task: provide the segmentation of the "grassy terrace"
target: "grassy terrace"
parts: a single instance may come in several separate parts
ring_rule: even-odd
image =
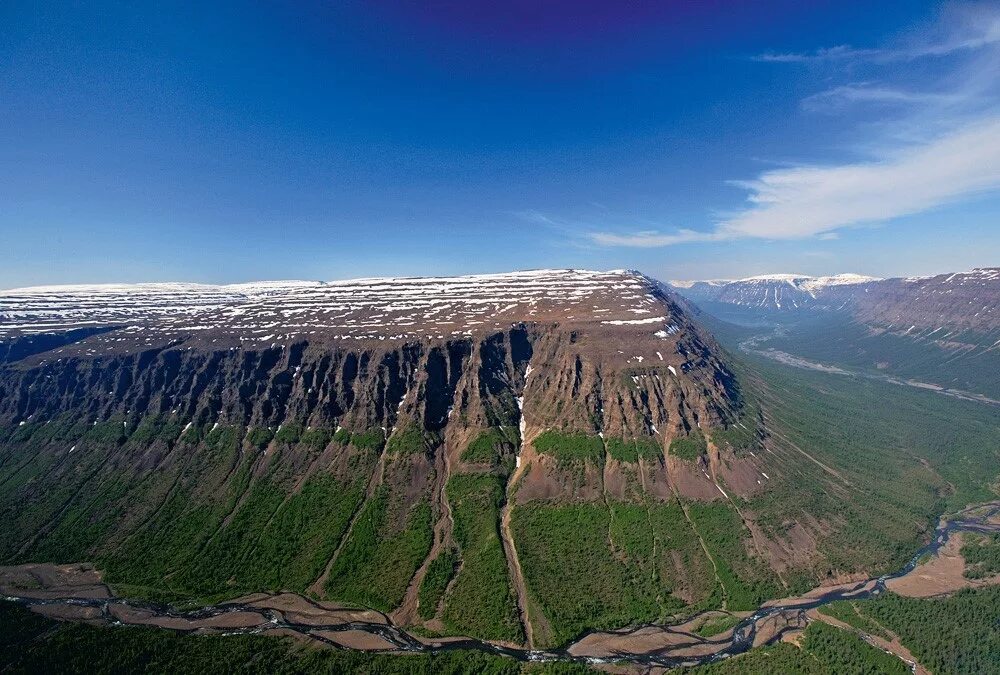
[[[697,432],[689,436],[676,438],[672,440],[669,448],[669,454],[684,460],[693,461],[707,453],[707,442],[704,436],[701,432]]]
[[[588,461],[597,465],[603,464],[605,456],[604,444],[601,438],[597,436],[578,433],[566,433],[554,430],[547,430],[539,435],[533,442],[534,448],[540,453],[552,456],[561,463],[568,463]]]

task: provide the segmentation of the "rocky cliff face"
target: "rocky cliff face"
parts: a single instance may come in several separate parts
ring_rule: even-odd
[[[215,288],[163,286],[28,289],[0,295],[0,334],[4,367],[0,391],[0,418],[7,423],[50,420],[67,413],[97,422],[119,415],[136,424],[147,416],[173,415],[191,422],[271,427],[294,422],[305,426],[390,429],[409,416],[431,432],[446,427],[450,414],[491,423],[516,421],[515,399],[524,396],[525,373],[532,368],[536,384],[526,395],[537,400],[533,414],[541,426],[588,432],[648,433],[654,424],[681,434],[703,421],[710,425],[723,424],[736,405],[733,379],[711,342],[664,293],[638,273],[588,273],[565,271],[448,279],[374,280],[336,284],[278,284]]]

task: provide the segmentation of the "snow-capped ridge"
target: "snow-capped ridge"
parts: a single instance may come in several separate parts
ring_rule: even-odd
[[[171,282],[159,283],[44,286],[0,291],[0,336],[61,331],[77,328],[116,328],[106,339],[120,341],[130,334],[147,341],[200,334],[207,343],[220,339],[284,344],[289,340],[312,336],[341,339],[370,339],[385,340],[445,337],[499,329],[517,322],[593,322],[620,325],[649,322],[649,317],[663,315],[653,281],[635,270],[594,271],[575,269],[541,269],[499,273],[456,276],[378,277],[332,281],[267,281],[222,285]]]

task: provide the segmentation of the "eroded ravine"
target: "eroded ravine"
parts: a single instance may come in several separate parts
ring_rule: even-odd
[[[516,594],[519,614],[528,647],[533,648],[535,644],[533,630],[529,614],[527,591],[511,527],[512,513],[514,507],[516,487],[527,465],[522,461],[521,454],[526,446],[526,424],[524,414],[523,396],[517,399],[519,419],[519,446],[517,452],[515,468],[507,483],[505,497],[501,513],[501,538],[511,580]]]

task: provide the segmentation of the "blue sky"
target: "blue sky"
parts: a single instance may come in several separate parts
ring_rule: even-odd
[[[329,279],[359,276],[470,273],[541,267],[637,268],[663,278],[735,277],[769,272],[927,274],[1000,263],[1000,7],[997,3],[839,2],[680,3],[538,2],[321,2],[228,4],[12,2],[0,6],[0,287],[50,283],[167,280],[223,282],[281,278]]]

